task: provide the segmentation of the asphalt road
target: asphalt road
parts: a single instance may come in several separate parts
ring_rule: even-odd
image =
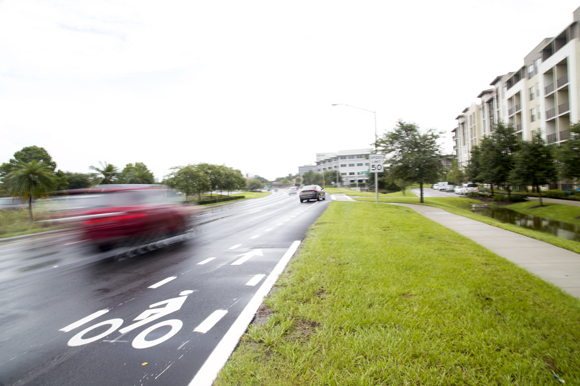
[[[300,204],[297,196],[282,190],[268,197],[202,210],[195,216],[195,223],[186,242],[117,261],[95,252],[81,241],[75,231],[51,233],[0,241],[0,385],[171,385],[210,384],[254,314],[247,310],[259,303],[285,262],[290,258],[309,227],[323,213],[330,200]]]

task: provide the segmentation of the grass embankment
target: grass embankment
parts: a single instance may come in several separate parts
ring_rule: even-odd
[[[280,279],[274,292],[264,301],[273,313],[265,324],[251,325],[233,356],[218,376],[217,385],[489,385],[508,384],[537,385],[554,383],[553,371],[568,384],[580,384],[580,301],[464,237],[404,207],[333,202],[310,231],[304,245]]]
[[[354,190],[346,188],[325,188],[326,193],[331,194],[345,194],[346,196],[357,197],[374,197],[376,196],[375,192],[361,192]],[[385,194],[379,192],[379,197],[410,197],[408,198],[414,197],[418,197],[413,193],[407,187],[405,194],[401,191],[402,192],[397,192]]]
[[[520,227],[512,224],[503,223],[495,219],[473,213],[471,208],[472,204],[481,204],[481,202],[475,199],[462,197],[429,197],[424,199],[424,205],[434,206],[471,219],[530,237],[580,254],[580,243],[537,231]],[[383,196],[379,196],[379,202],[388,203],[395,203],[420,204],[419,198],[411,199],[392,198]],[[560,212],[565,213],[568,211],[574,215],[576,207],[557,204],[551,204],[544,211]],[[367,198],[356,198],[357,201],[375,202],[374,200]],[[530,204],[529,202],[505,206],[512,209],[515,205]],[[531,215],[540,212],[530,212]],[[527,209],[533,211],[537,209]],[[540,214],[535,215],[542,216]]]
[[[29,213],[27,208],[20,208],[16,209],[4,209],[0,210],[0,238],[4,238],[35,233],[52,230],[61,229],[66,228],[63,226],[51,226],[47,223],[42,223],[30,221]],[[34,212],[35,217],[41,214]]]
[[[580,207],[561,204],[545,203],[541,207],[537,201],[529,201],[510,205],[504,207],[520,213],[542,217],[548,219],[578,225],[580,225]]]

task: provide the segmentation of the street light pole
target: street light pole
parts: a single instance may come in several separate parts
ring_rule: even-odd
[[[332,106],[345,106],[354,108],[368,112],[373,113],[374,115],[375,137],[375,152],[377,149],[377,115],[376,111],[366,109],[355,106],[350,105],[341,103],[337,104],[332,104]],[[375,175],[375,194],[376,202],[374,203],[378,204],[378,173],[374,173]],[[357,184],[358,186],[358,182],[357,180]]]

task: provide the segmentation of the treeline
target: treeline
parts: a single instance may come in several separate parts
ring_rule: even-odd
[[[201,195],[206,192],[223,191],[231,192],[232,191],[246,189],[250,184],[251,179],[247,182],[240,170],[221,165],[216,165],[205,163],[200,163],[183,166],[173,167],[171,172],[165,179],[163,183],[168,186],[177,189],[186,195],[186,200],[188,200],[190,195],[197,194],[200,201]],[[260,185],[263,184],[257,180]]]
[[[570,126],[570,138],[565,142],[559,145],[553,144],[547,145],[540,131],[533,132],[531,140],[519,140],[515,134],[515,127],[501,123],[494,126],[491,134],[482,140],[480,146],[474,146],[471,151],[470,161],[465,171],[465,179],[474,182],[489,184],[493,195],[494,186],[504,188],[508,192],[509,197],[513,186],[532,186],[539,194],[541,185],[550,184],[559,180],[572,180],[580,178],[580,122]]]

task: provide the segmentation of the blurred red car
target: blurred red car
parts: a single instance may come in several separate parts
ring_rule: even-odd
[[[93,244],[101,251],[105,251],[121,247],[135,248],[157,242],[167,238],[186,233],[190,225],[190,213],[180,204],[183,200],[175,190],[159,185],[103,185],[92,188],[64,191],[65,197],[60,198],[65,208],[65,217],[59,221],[73,221],[78,223],[82,232],[81,238]]]

